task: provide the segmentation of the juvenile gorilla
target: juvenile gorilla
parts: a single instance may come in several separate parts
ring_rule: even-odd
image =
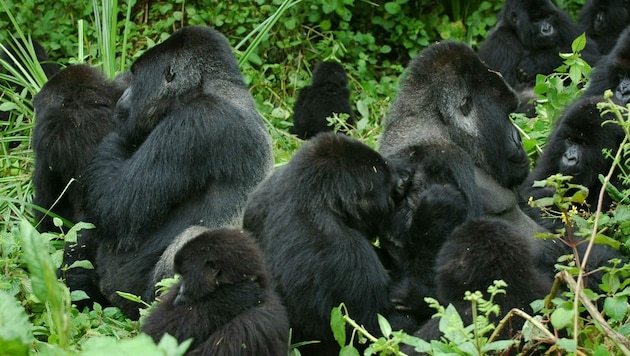
[[[536,74],[550,74],[563,63],[558,53],[571,52],[572,41],[579,36],[581,32],[568,14],[559,9],[549,0],[507,0],[498,16],[498,22],[479,49],[479,57],[491,68],[499,71],[508,83],[519,92],[534,86]],[[581,53],[583,59],[593,66],[599,58],[599,52],[594,41],[587,41],[586,47]]]
[[[549,137],[548,142],[543,153],[537,162],[535,168],[521,186],[521,196],[525,199],[537,199],[548,196],[553,196],[554,192],[551,188],[533,187],[533,182],[537,180],[543,180],[556,173],[574,176],[570,183],[583,185],[590,190],[586,202],[594,212],[602,185],[598,178],[599,174],[606,175],[612,165],[612,159],[606,157],[602,150],[607,149],[615,153],[625,135],[622,128],[618,124],[610,123],[602,125],[604,121],[615,119],[613,114],[609,113],[603,116],[596,105],[604,99],[600,96],[583,96],[565,110]],[[603,211],[607,210],[613,201],[606,193],[603,203]],[[617,187],[622,188],[620,179],[615,175],[611,178],[611,183]],[[544,223],[553,229],[563,226],[562,221]]]
[[[223,355],[227,356],[246,355],[267,356],[286,355],[288,351],[289,324],[285,309],[269,284],[270,280],[262,255],[248,232],[230,229],[206,230],[190,240],[176,253],[174,261],[174,272],[181,274],[181,280],[168,291],[148,317],[142,327],[142,331],[152,336],[156,343],[167,333],[175,337],[179,343],[193,337],[188,355]]]
[[[506,294],[498,294],[493,301],[501,307],[501,315],[492,315],[492,320],[495,324],[514,307],[531,313],[530,303],[535,300],[544,298],[551,289],[551,280],[541,275],[533,265],[532,239],[510,226],[503,219],[483,218],[468,221],[455,229],[448,237],[436,258],[437,299],[444,305],[453,304],[463,318],[465,326],[473,323],[470,302],[462,299],[466,291],[482,291],[487,300],[489,296],[486,292],[488,286],[492,285],[494,280],[502,280],[507,283]],[[441,336],[439,328],[439,318],[432,318],[414,335],[426,340],[439,340]],[[522,327],[522,318],[512,318],[513,322],[500,334],[503,339],[509,338]],[[408,354],[416,354],[409,348],[401,350]]]
[[[180,29],[164,42],[148,50],[131,66],[131,84],[116,105],[117,128],[101,144],[88,168],[86,176],[88,219],[97,226],[89,242],[97,245],[96,265],[100,280],[100,288],[106,297],[129,317],[138,318],[138,305],[117,296],[116,290],[140,295],[146,302],[154,299],[154,274],[161,277],[172,275],[172,262],[158,264],[167,268],[164,272],[154,270],[165,250],[180,233],[192,224],[210,227],[239,226],[249,192],[268,175],[273,164],[270,139],[241,75],[236,59],[226,38],[209,27],[193,26]]]
[[[585,3],[580,12],[578,20],[580,32],[584,32],[597,43],[599,51],[603,54],[609,53],[615,45],[616,41],[620,34],[630,23],[630,2],[626,0],[590,0]]]
[[[608,89],[612,90],[614,94],[614,99],[619,105],[624,105],[630,102],[630,28],[627,28],[619,37],[615,46],[611,52],[600,60],[592,72],[589,83],[584,93],[584,96],[600,96]]]
[[[299,91],[298,96],[293,108],[294,113],[293,118],[294,124],[290,132],[302,139],[308,139],[318,133],[326,131],[332,131],[333,127],[328,124],[327,118],[333,116],[333,113],[345,113],[349,115],[347,123],[351,125],[354,124],[354,114],[349,100],[350,92],[347,86],[348,82],[346,73],[343,67],[338,62],[322,62],[313,70],[312,84],[303,88]]]
[[[68,67],[50,79],[36,95],[33,101],[36,117],[36,123],[33,135],[33,148],[35,155],[35,164],[32,178],[35,192],[34,203],[38,206],[73,222],[77,222],[84,216],[83,199],[82,175],[100,143],[114,128],[114,108],[123,90],[107,80],[101,71],[88,65],[77,65]],[[39,222],[38,231],[56,231],[51,217],[35,209],[34,214]],[[73,178],[78,180],[71,184],[63,197],[62,192]],[[53,205],[59,197],[57,204]]]
[[[377,312],[387,317],[394,329],[414,330],[415,323],[404,315],[395,312],[387,297],[390,279],[371,242],[383,232],[383,225],[392,211],[397,179],[388,163],[375,151],[361,142],[343,135],[321,133],[305,144],[287,164],[277,169],[272,176],[262,183],[251,196],[244,217],[244,227],[251,231],[261,246],[272,275],[272,283],[285,303],[293,333],[292,342],[318,340],[322,343],[300,347],[302,355],[318,355],[339,354],[339,348],[330,328],[330,311],[341,303],[345,303],[353,319],[373,333],[379,333]]]

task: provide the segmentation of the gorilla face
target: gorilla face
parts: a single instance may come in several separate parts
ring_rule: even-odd
[[[401,90],[387,120],[381,148],[386,152],[391,145],[402,147],[406,142],[412,144],[419,141],[439,138],[452,142],[472,156],[476,164],[493,176],[503,186],[509,187],[519,184],[527,174],[529,162],[518,133],[509,119],[509,114],[517,109],[518,101],[516,94],[506,83],[498,72],[489,69],[470,48],[462,44],[449,42],[445,42],[427,48],[415,59],[411,62],[405,76],[401,81]]]
[[[611,89],[614,93],[614,99],[619,105],[624,105],[630,102],[630,28],[624,31],[620,36],[613,50],[599,62],[593,71],[591,76],[591,80],[586,90],[585,95],[590,96],[603,94],[604,90]]]
[[[535,0],[533,1],[507,1],[505,5],[505,9],[503,13],[503,20],[511,25],[524,48],[531,50],[536,50],[557,47],[561,40],[559,32],[556,25],[558,9],[548,0]]]

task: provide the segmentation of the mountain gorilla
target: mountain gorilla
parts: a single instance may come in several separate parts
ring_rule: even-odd
[[[610,89],[614,92],[614,99],[619,105],[624,105],[630,102],[630,27],[622,32],[617,41],[616,45],[610,53],[602,58],[592,72],[589,83],[584,93],[584,96],[598,96],[603,94],[605,90]]]
[[[147,302],[154,299],[154,269],[164,251],[181,232],[193,224],[210,227],[239,226],[249,192],[269,174],[273,163],[270,138],[244,82],[235,57],[227,40],[222,34],[208,27],[190,26],[176,31],[169,39],[145,52],[131,67],[131,83],[116,106],[116,128],[100,145],[85,174],[87,218],[97,226],[88,240],[97,250],[95,261],[102,293],[129,317],[138,318],[138,304],[117,296],[116,290],[140,295]],[[168,270],[156,275],[172,275],[172,264],[166,263]]]
[[[501,307],[501,315],[492,315],[491,319],[495,324],[514,307],[531,314],[530,303],[534,300],[544,298],[551,289],[551,280],[541,275],[531,262],[533,258],[532,240],[500,218],[482,218],[468,221],[458,227],[450,234],[437,255],[436,260],[437,299],[444,305],[453,304],[463,317],[465,326],[472,324],[472,311],[470,302],[462,299],[466,291],[482,291],[486,300],[489,296],[486,292],[488,286],[492,285],[494,280],[502,280],[507,283],[506,294],[498,294],[493,301]],[[440,318],[433,318],[426,323],[414,335],[425,340],[439,340],[441,336],[439,328]],[[524,319],[513,318],[509,328],[500,333],[503,339],[509,338],[522,328]],[[417,354],[409,347],[404,347],[400,350],[410,355]]]
[[[391,297],[399,309],[411,310],[419,319],[427,319],[433,313],[424,305],[423,296],[435,296],[434,260],[446,236],[459,224],[483,215],[497,216],[519,228],[522,233],[528,236],[543,229],[520,210],[516,196],[511,190],[519,185],[529,172],[529,162],[518,133],[509,119],[509,114],[516,109],[518,101],[514,92],[497,72],[490,70],[467,45],[451,42],[443,42],[429,47],[411,61],[400,83],[400,90],[385,121],[379,150],[388,160],[395,162],[401,176],[407,177],[402,187],[403,197],[397,205],[391,225],[381,242],[394,259],[394,284]]]
[[[499,14],[497,24],[479,49],[478,56],[491,68],[497,70],[501,73],[509,85],[519,92],[534,87],[536,74],[550,74],[564,62],[559,55],[559,52],[571,52],[572,41],[580,35],[580,31],[569,15],[558,8],[549,0],[506,0],[502,10]],[[587,41],[586,47],[581,53],[583,59],[591,65],[595,64],[599,57],[597,46],[593,41]]]
[[[620,34],[630,23],[630,2],[627,0],[590,0],[584,4],[580,12],[578,20],[580,32],[584,32],[597,43],[599,50],[602,54],[606,54],[610,52],[614,46]]]
[[[73,222],[78,222],[83,217],[83,191],[81,177],[101,141],[114,129],[114,108],[124,89],[116,86],[113,82],[109,82],[101,71],[88,65],[83,64],[68,67],[50,79],[36,95],[33,101],[36,117],[36,123],[33,135],[33,148],[35,156],[35,164],[32,178],[35,192],[34,200],[35,204]],[[50,217],[37,210],[33,213],[39,222],[38,230],[43,232],[56,230]],[[69,186],[65,194],[61,194],[73,177],[77,181]]]
[[[354,114],[349,100],[350,92],[347,87],[348,83],[347,75],[342,65],[336,62],[323,62],[317,65],[313,73],[312,84],[303,88],[299,91],[298,96],[293,108],[294,114],[293,116],[294,124],[290,132],[302,139],[308,139],[318,133],[325,131],[332,131],[333,127],[328,124],[327,118],[333,116],[333,113],[345,113],[349,115],[347,122],[349,124],[354,124]]]
[[[553,196],[554,192],[552,188],[532,187],[534,181],[543,180],[556,173],[574,176],[570,183],[583,185],[590,190],[586,202],[594,210],[597,206],[598,198],[602,185],[598,178],[599,174],[606,175],[612,165],[612,159],[605,156],[602,150],[607,149],[615,153],[625,135],[623,130],[620,126],[613,123],[609,123],[602,125],[605,120],[616,120],[611,112],[603,116],[596,105],[604,99],[600,96],[589,97],[583,96],[565,110],[549,137],[548,142],[543,153],[537,162],[535,168],[521,186],[521,196],[526,199],[530,197],[537,199],[548,196]],[[613,200],[605,194],[603,208],[605,212],[610,206]],[[621,189],[621,180],[615,174],[610,183]],[[553,228],[557,224],[545,224]]]
[[[289,324],[285,310],[276,294],[269,285],[270,278],[260,250],[249,234],[243,231],[228,229],[209,230],[205,229],[183,245],[174,257],[174,271],[182,276],[180,281],[171,288],[151,312],[142,327],[142,331],[152,336],[156,343],[167,333],[175,337],[179,343],[193,337],[188,355],[261,355],[265,356],[286,355],[288,351]]]
[[[339,348],[330,328],[330,310],[344,301],[352,318],[372,332],[378,334],[377,312],[387,317],[394,329],[414,330],[416,323],[405,315],[395,312],[388,298],[389,276],[371,242],[383,232],[384,225],[393,208],[393,197],[396,193],[397,179],[390,165],[375,151],[366,145],[349,137],[332,133],[320,133],[299,149],[287,164],[279,168],[253,192],[249,200],[244,218],[244,227],[252,232],[261,247],[271,270],[273,284],[285,303],[293,333],[292,342],[320,340],[321,343],[299,347],[302,355],[318,355],[339,354]]]

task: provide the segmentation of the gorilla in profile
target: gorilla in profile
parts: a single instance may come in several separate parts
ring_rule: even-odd
[[[308,139],[320,132],[328,131],[332,131],[333,127],[329,125],[327,118],[333,116],[333,113],[345,113],[349,115],[347,123],[351,125],[354,124],[355,116],[349,100],[350,92],[347,86],[348,82],[346,73],[342,65],[336,62],[323,62],[318,64],[313,72],[312,84],[303,88],[299,91],[298,96],[293,109],[294,113],[293,117],[294,125],[289,131],[302,139]]]
[[[580,12],[578,19],[580,32],[584,32],[597,43],[599,51],[603,54],[609,53],[615,45],[620,34],[630,23],[630,2],[626,0],[590,0],[585,3]]]
[[[534,86],[536,74],[546,75],[551,73],[564,62],[558,54],[571,52],[571,43],[582,33],[568,14],[556,7],[551,0],[507,0],[498,16],[498,22],[481,46],[478,52],[479,57],[491,68],[499,71],[503,76],[509,85],[519,92]],[[586,48],[580,54],[592,67],[599,58],[599,51],[595,42],[587,40]]]
[[[529,236],[544,229],[519,209],[516,195],[511,191],[526,178],[529,168],[529,162],[518,133],[508,117],[517,107],[518,101],[514,92],[498,72],[489,69],[470,48],[463,44],[447,41],[430,46],[410,63],[400,82],[400,90],[385,121],[380,143],[380,151],[389,161],[396,162],[400,175],[406,177],[402,186],[402,197],[396,205],[396,212],[381,242],[392,257],[395,283],[390,296],[398,308],[411,311],[420,319],[427,319],[432,313],[424,303],[423,296],[435,296],[434,261],[447,235],[457,226],[469,220],[488,215],[498,217],[519,228],[524,235]]]
[[[162,255],[181,232],[193,224],[213,228],[240,225],[248,194],[269,174],[273,163],[270,138],[244,82],[235,57],[227,40],[222,34],[208,27],[190,26],[178,30],[162,43],[146,51],[131,67],[131,83],[116,105],[116,128],[100,145],[85,174],[87,219],[97,227],[90,235],[89,243],[96,247],[95,262],[103,294],[129,317],[138,318],[138,305],[118,296],[116,290],[132,293],[149,302],[154,299],[154,276],[172,276],[172,263],[164,263],[166,271],[154,271]]]
[[[384,225],[393,208],[397,179],[392,168],[378,153],[366,145],[349,137],[332,133],[320,133],[300,148],[286,165],[280,167],[254,191],[249,200],[244,218],[244,227],[252,232],[262,249],[272,274],[272,283],[285,303],[293,333],[293,342],[320,340],[321,343],[300,347],[301,354],[318,355],[339,353],[339,346],[334,339],[330,326],[330,310],[344,301],[352,318],[372,332],[378,334],[377,312],[387,317],[394,329],[414,330],[416,323],[405,315],[395,312],[388,298],[389,276],[371,242],[383,232]]]
[[[163,296],[142,327],[142,331],[152,336],[156,343],[167,333],[175,337],[179,343],[194,338],[187,354],[192,355],[253,355],[267,356],[286,355],[288,351],[289,324],[285,310],[278,297],[269,285],[270,278],[258,247],[247,232],[231,229],[205,230],[183,245],[174,257],[174,272],[181,274],[181,279]]]

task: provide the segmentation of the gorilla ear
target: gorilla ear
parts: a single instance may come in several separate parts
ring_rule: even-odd
[[[214,277],[218,276],[221,271],[221,267],[214,261],[210,260],[207,260],[205,265],[205,269],[207,273]]]

